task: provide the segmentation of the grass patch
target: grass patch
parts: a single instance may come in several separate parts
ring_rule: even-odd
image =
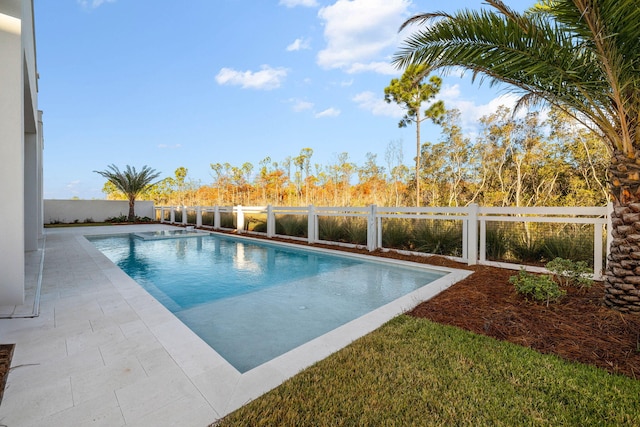
[[[543,426],[572,425],[580,426],[635,425],[640,417],[640,382],[623,376],[613,375],[591,366],[567,362],[553,355],[543,355],[530,349],[402,314],[370,334],[297,375],[280,386],[236,411],[219,422],[219,426],[313,426],[320,425],[343,426],[397,426],[414,425],[435,426],[520,425]]]

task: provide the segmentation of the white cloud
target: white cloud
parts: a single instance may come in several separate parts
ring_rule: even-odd
[[[314,7],[318,6],[318,4],[316,0],[280,0],[278,5],[282,5],[291,8],[298,6],[310,7]]]
[[[387,75],[400,76],[403,72],[394,67],[390,62],[381,62],[359,63],[355,63],[350,66],[346,71],[351,74],[356,73],[371,71],[380,74]]]
[[[286,50],[289,51],[293,51],[306,50],[310,49],[310,42],[308,39],[298,38],[293,42],[287,46]]]
[[[461,111],[461,117],[463,128],[477,128],[480,118],[494,113],[502,105],[509,108],[513,108],[520,96],[513,94],[507,94],[501,95],[492,99],[488,102],[484,104],[477,104],[471,100],[464,99],[461,94],[459,84],[453,85],[444,85],[436,98],[443,100],[447,109],[457,109]]]
[[[68,182],[65,187],[71,194],[75,195],[79,194],[80,190],[79,187],[81,187],[82,182],[79,180],[74,180],[69,182]]]
[[[84,8],[93,8],[93,9],[97,8],[103,4],[106,3],[113,3],[117,0],[77,0],[77,3],[83,7]]]
[[[341,111],[332,107],[327,109],[320,112],[316,113],[314,117],[316,118],[331,117],[336,117],[340,115]]]
[[[397,118],[401,118],[405,112],[395,103],[387,103],[384,98],[373,92],[367,91],[355,95],[351,100],[357,103],[359,108],[366,110],[377,116],[384,116]]]
[[[314,106],[314,104],[310,102],[301,100],[292,99],[291,102],[293,102],[293,108],[292,106],[293,111],[298,112],[300,112],[312,109]]]
[[[440,91],[438,94],[439,97],[442,97],[448,99],[454,99],[459,97],[461,92],[460,93],[460,88],[459,84],[456,84],[452,85],[446,85],[442,86]]]
[[[267,65],[262,65],[260,71],[239,71],[229,68],[222,68],[215,78],[216,82],[221,85],[233,85],[240,86],[245,89],[271,90],[280,87],[283,81],[288,74],[288,70],[284,68],[273,68]]]
[[[337,0],[334,4],[320,9],[318,16],[324,23],[324,36],[327,44],[325,48],[318,53],[317,62],[321,67],[328,69],[342,69],[349,72],[373,71],[377,72],[390,73],[390,69],[381,66],[381,59],[385,58],[388,54],[387,50],[396,46],[399,40],[398,29],[401,24],[408,15],[408,9],[411,4],[409,0]]]
[[[477,128],[480,118],[493,113],[502,105],[512,108],[516,102],[519,96],[512,94],[505,94],[492,99],[485,104],[476,104],[471,100],[463,98],[460,90],[460,86],[456,84],[454,85],[444,85],[436,97],[436,100],[443,100],[447,109],[457,109],[461,111],[461,117],[463,128],[468,129],[473,129]],[[387,103],[381,95],[370,91],[366,91],[355,95],[352,99],[361,109],[369,111],[372,115],[400,118],[404,115],[405,111],[394,103]],[[429,108],[426,104],[422,108]]]
[[[165,144],[158,144],[158,146],[157,147],[161,149],[177,149],[182,147],[182,145],[178,143],[178,144],[171,145]]]

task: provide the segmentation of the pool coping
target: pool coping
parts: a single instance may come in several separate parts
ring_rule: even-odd
[[[396,316],[407,311],[471,274],[470,270],[461,270],[340,251],[338,255],[401,266],[439,271],[449,273],[427,285],[389,303],[242,374],[231,365],[152,296],[114,264],[83,236],[131,233],[153,229],[177,229],[170,225],[151,225],[132,225],[120,227],[88,227],[68,229],[48,229],[46,234],[67,234],[75,236],[74,243],[82,247],[89,257],[96,261],[98,267],[128,304],[214,411],[213,422],[281,384],[304,369],[338,351],[357,339],[371,332]],[[336,255],[335,250],[253,238],[247,236],[219,233],[228,237],[316,252]]]

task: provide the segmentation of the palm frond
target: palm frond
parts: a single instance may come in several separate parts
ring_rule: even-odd
[[[518,105],[541,100],[563,109],[598,131],[613,148],[629,152],[640,146],[640,72],[640,16],[640,3],[634,0],[546,0],[523,14],[518,13],[499,0],[486,0],[491,9],[475,10],[462,10],[453,15],[441,13],[422,14],[409,19],[402,28],[412,24],[420,24],[422,28],[405,39],[393,62],[397,67],[405,67],[411,64],[426,64],[430,69],[445,72],[461,69],[471,72],[474,80],[492,85],[505,83],[518,92],[525,94]]]
[[[129,197],[135,197],[147,188],[152,185],[154,180],[160,176],[160,172],[157,172],[153,169],[145,165],[139,172],[134,167],[127,165],[122,172],[115,164],[107,165],[107,169],[103,171],[93,171],[104,177],[109,181],[113,183],[115,187]]]

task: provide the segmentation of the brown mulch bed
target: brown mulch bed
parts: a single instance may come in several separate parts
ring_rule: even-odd
[[[0,344],[0,403],[1,403],[4,392],[6,381],[10,367],[14,348],[15,346],[12,344]]]
[[[554,354],[566,360],[593,365],[611,372],[628,376],[640,381],[640,314],[624,314],[604,306],[604,288],[602,282],[595,282],[591,288],[580,290],[573,288],[567,289],[567,295],[559,302],[547,305],[529,300],[518,294],[509,280],[517,271],[485,266],[469,266],[438,256],[426,257],[401,255],[390,252],[381,254],[386,257],[397,258],[440,266],[472,270],[473,274],[428,301],[421,303],[408,314],[417,317],[426,318],[438,323],[451,325],[477,333],[531,348],[544,354]]]
[[[430,300],[419,305],[410,314],[417,317],[427,318],[436,322],[455,326],[474,332],[535,349],[541,353],[554,354],[564,359],[593,365],[611,372],[625,375],[640,380],[640,315],[622,314],[603,305],[604,289],[602,283],[596,282],[589,290],[568,289],[568,293],[560,302],[547,305],[530,301],[517,294],[507,279],[516,272],[483,266],[474,268],[474,274]]]

